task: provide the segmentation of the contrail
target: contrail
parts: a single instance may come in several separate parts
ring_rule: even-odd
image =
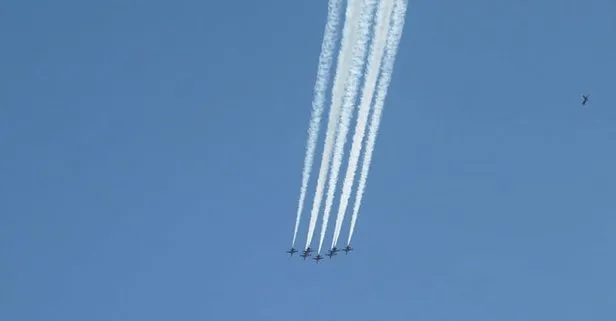
[[[344,152],[347,136],[359,85],[360,76],[364,66],[370,33],[370,26],[376,4],[376,0],[365,0],[362,6],[362,11],[359,19],[358,36],[353,51],[353,56],[351,68],[346,83],[346,87],[341,114],[338,126],[338,132],[336,138],[335,148],[329,180],[319,244],[317,253],[320,253],[328,223],[329,217],[333,203],[340,169]]]
[[[393,15],[392,25],[388,35],[383,65],[375,99],[374,110],[371,120],[366,148],[362,165],[359,184],[355,200],[354,207],[347,244],[351,243],[354,230],[365,187],[375,143],[377,135],[385,99],[391,78],[396,55],[402,34],[407,6],[407,0],[396,0]]]
[[[370,53],[367,64],[367,68],[364,85],[362,93],[356,126],[343,186],[342,190],[342,194],[337,215],[333,239],[332,240],[332,247],[337,245],[338,240],[353,186],[366,129],[368,121],[368,117],[380,69],[387,38],[393,6],[393,0],[385,0],[380,3],[377,12],[377,22],[375,28],[373,40],[371,44]]]
[[[328,4],[328,9],[327,20],[320,54],[312,106],[311,120],[309,125],[308,134],[308,138],[306,146],[306,152],[302,174],[302,182],[292,244],[292,249],[295,243],[301,216],[303,209],[308,182],[310,177],[321,120],[324,108],[324,99],[329,80],[329,76],[333,59],[333,55],[338,37],[338,25],[341,23],[339,18],[342,0],[330,0]]]
[[[332,94],[332,98],[324,146],[316,189],[313,201],[313,208],[312,206],[308,235],[307,233],[306,249],[310,246],[313,236],[320,208],[326,176],[328,174],[333,144],[336,133],[336,125],[338,121],[340,111],[339,104],[341,97],[341,86],[343,83],[339,78],[346,79],[349,67],[347,62],[350,54],[349,43],[353,43],[355,25],[357,24],[357,16],[356,12],[359,8],[359,1],[348,0],[344,26],[340,49],[338,55],[338,59]]]

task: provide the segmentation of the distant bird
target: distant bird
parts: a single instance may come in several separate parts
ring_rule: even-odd
[[[582,100],[583,98],[582,103],[582,105],[586,105],[586,104],[588,100],[588,95],[582,95]]]

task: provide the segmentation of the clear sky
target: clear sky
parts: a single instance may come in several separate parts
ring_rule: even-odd
[[[353,244],[355,251],[318,265],[285,255],[291,242],[314,83],[327,6],[326,1],[76,1],[33,1],[5,1],[0,6],[0,319],[8,321],[209,320],[501,320],[613,321],[616,317],[616,148],[616,2],[609,0],[529,0],[411,1]],[[304,215],[297,244],[304,243],[308,215]],[[582,92],[591,94],[588,106],[580,106]]]

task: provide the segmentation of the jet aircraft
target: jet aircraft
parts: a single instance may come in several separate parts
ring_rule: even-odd
[[[316,261],[317,265],[321,259],[324,259],[319,255],[321,254],[317,255],[314,259]]]
[[[290,256],[293,256],[294,253],[299,252],[294,248],[292,248],[289,250],[285,252],[290,254]]]
[[[348,245],[343,249],[341,250],[345,252],[345,254],[349,254],[347,253],[353,250],[353,248],[352,248]]]
[[[328,251],[328,254],[326,254],[331,260],[332,256],[334,256],[338,254],[336,253],[340,250],[335,247],[334,247]]]
[[[310,247],[307,248],[307,249],[303,251],[303,252],[300,256],[304,258],[304,260],[309,256],[311,256],[311,251],[312,251]]]
[[[582,101],[582,105],[586,105],[586,104],[588,101],[588,95],[582,95],[583,100]]]

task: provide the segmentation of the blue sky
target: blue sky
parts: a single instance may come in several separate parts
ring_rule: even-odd
[[[285,257],[293,231],[315,74],[326,15],[327,1],[153,1],[10,1],[0,5],[0,193],[0,319],[26,321],[75,320],[479,320],[615,320],[616,170],[616,94],[613,87],[616,70],[616,3],[609,0],[488,1],[411,1],[354,240],[355,253],[319,265]],[[308,217],[304,215],[298,243],[303,245]],[[589,106],[580,106],[581,93],[591,94]]]

